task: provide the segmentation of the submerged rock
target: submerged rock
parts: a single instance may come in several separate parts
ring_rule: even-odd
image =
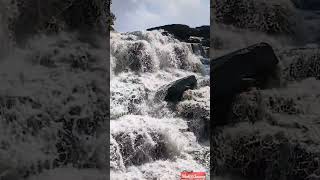
[[[160,101],[164,100],[170,102],[177,102],[182,100],[183,93],[187,90],[190,89],[194,89],[197,85],[197,81],[195,77],[196,76],[191,75],[175,81],[167,85],[166,85],[158,90],[155,95],[155,99],[156,101]]]
[[[271,46],[266,43],[260,43],[234,52],[213,60],[210,63],[211,75],[210,83],[212,87],[210,92],[212,99],[211,104],[214,121],[214,125],[222,125],[227,123],[233,101],[236,95],[247,90],[252,87],[265,88],[280,86],[280,80],[278,74],[278,60]]]

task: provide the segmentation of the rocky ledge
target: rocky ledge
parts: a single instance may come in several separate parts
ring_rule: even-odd
[[[189,43],[190,44],[192,49],[195,54],[201,55],[205,57],[209,57],[208,50],[209,52],[210,42],[210,26],[202,26],[193,28],[186,25],[180,24],[172,24],[170,25],[166,25],[147,29],[147,31],[160,30],[164,30],[163,34],[166,35],[170,34],[174,36],[177,39],[183,42]]]

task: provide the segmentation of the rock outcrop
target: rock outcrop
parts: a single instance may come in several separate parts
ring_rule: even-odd
[[[193,76],[188,76],[181,79],[175,81],[169,84],[164,86],[157,91],[155,95],[155,100],[158,101],[164,100],[170,102],[177,102],[182,100],[183,94],[186,90],[190,89],[194,89],[197,85],[197,81],[195,77],[196,76],[191,75]]]
[[[165,33],[167,33],[171,34],[176,38],[181,41],[189,43],[199,43],[203,46],[210,47],[210,26],[204,26],[193,28],[190,27],[186,25],[178,24],[170,24],[172,25],[167,25],[156,27],[150,28],[146,30],[150,31],[155,30],[159,30],[161,29],[165,31]]]
[[[213,118],[214,125],[221,125],[227,123],[228,115],[233,101],[236,95],[247,90],[252,87],[265,88],[272,86],[276,86],[280,84],[277,69],[278,60],[271,46],[265,43],[259,43],[251,46],[213,60],[210,62],[211,76],[210,82],[211,86],[211,109],[214,119]]]

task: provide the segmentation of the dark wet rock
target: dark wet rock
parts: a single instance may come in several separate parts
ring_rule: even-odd
[[[192,76],[189,76],[182,78],[160,88],[161,89],[156,92],[155,99],[156,101],[160,101],[164,100],[170,102],[177,102],[182,100],[183,94],[186,90],[190,89],[194,89],[197,85],[197,81],[195,77],[196,76],[190,75]]]
[[[295,6],[296,7],[301,9],[310,10],[320,10],[320,1],[318,0],[291,0]]]
[[[209,65],[210,63],[210,59],[204,58],[200,58],[201,63],[205,65]]]
[[[200,44],[198,43],[192,43],[190,44],[192,49],[192,50],[195,55],[197,55],[208,58],[209,56],[208,51],[209,50]]]
[[[186,25],[178,24],[171,24],[173,25],[168,25],[156,27],[150,28],[146,30],[150,31],[155,30],[160,30],[160,29],[164,30],[173,35],[180,40],[185,40],[189,39],[190,35],[190,27]]]
[[[212,99],[211,103],[211,107],[214,120],[213,121],[214,125],[222,125],[227,124],[234,99],[239,93],[246,91],[253,87],[262,88],[262,89],[280,86],[280,81],[278,75],[278,60],[271,46],[265,43],[260,43],[234,52],[213,60],[210,63],[211,72],[210,77],[211,90],[210,95]]]

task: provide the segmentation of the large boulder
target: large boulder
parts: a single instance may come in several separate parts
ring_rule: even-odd
[[[155,95],[155,99],[156,101],[160,101],[164,100],[170,102],[177,102],[182,100],[183,94],[186,90],[190,89],[194,89],[197,85],[197,81],[195,77],[196,76],[191,75],[177,80],[171,83],[160,88],[161,89],[157,91]]]
[[[280,82],[278,74],[278,60],[271,46],[266,43],[260,43],[234,52],[213,60],[210,63],[210,80],[211,88],[210,92],[211,102],[211,112],[213,115],[213,125],[225,125],[228,121],[233,101],[237,94],[246,91],[252,87],[262,88],[262,89],[280,85]]]

